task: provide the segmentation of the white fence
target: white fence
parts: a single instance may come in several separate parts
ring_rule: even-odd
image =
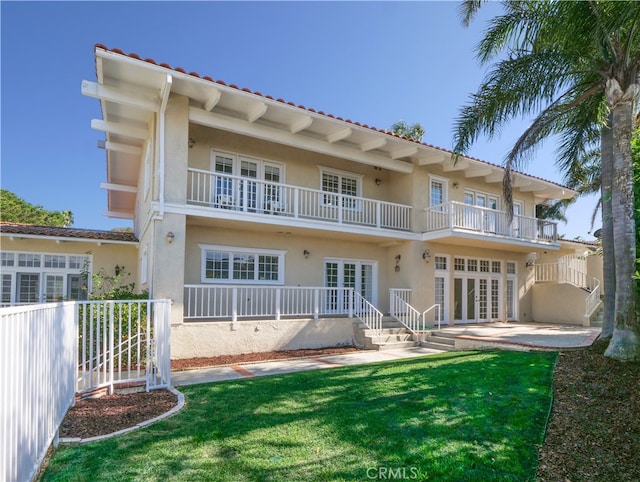
[[[77,308],[74,302],[56,303],[4,308],[0,308],[0,378],[3,382],[0,394],[0,481],[25,481],[33,478],[50,445],[56,436],[59,427],[69,407],[74,403],[77,360]]]
[[[188,177],[187,203],[234,211],[309,219],[333,223],[366,226],[387,229],[407,231],[411,230],[411,206],[375,200],[289,185],[189,168]]]
[[[453,201],[427,208],[426,227],[425,232],[447,229],[471,232],[492,236],[497,236],[521,240],[539,242],[549,244],[554,244],[558,243],[557,230],[557,224],[554,222],[522,215],[514,215],[510,224],[507,212],[484,207],[468,205],[460,202]]]
[[[170,300],[132,300],[130,301],[95,301],[79,303],[79,341],[78,392],[106,386],[113,393],[114,384],[126,382],[145,382],[147,390],[170,387],[170,352],[169,348],[170,328]]]

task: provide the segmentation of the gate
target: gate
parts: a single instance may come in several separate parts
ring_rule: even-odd
[[[170,387],[170,300],[121,300],[117,301],[92,301],[79,303],[78,364],[77,391],[84,392],[106,387],[113,394],[114,385],[124,386],[144,383],[147,390]]]

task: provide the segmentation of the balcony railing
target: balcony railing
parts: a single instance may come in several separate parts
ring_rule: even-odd
[[[411,231],[411,210],[410,206],[283,184],[189,168],[188,179],[187,203],[211,207],[217,209],[271,216],[283,216],[296,219],[304,219],[393,230]]]
[[[506,212],[483,207],[469,205],[452,201],[427,208],[426,232],[445,230],[459,231],[547,244],[556,244],[558,240],[557,233],[557,224],[551,221],[520,215],[514,215],[510,224]]]

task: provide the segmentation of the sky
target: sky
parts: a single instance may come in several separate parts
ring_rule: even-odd
[[[131,226],[131,221],[106,218],[107,193],[98,186],[106,180],[105,151],[96,147],[105,134],[91,129],[91,119],[102,119],[98,100],[81,95],[81,80],[96,81],[94,44],[115,48],[221,81],[385,130],[398,120],[421,123],[426,132],[423,142],[451,150],[454,121],[491,66],[480,66],[474,52],[491,16],[501,13],[499,4],[488,2],[468,29],[463,26],[457,13],[459,2],[50,2],[0,1],[0,6],[0,185],[29,202],[51,210],[72,210],[75,228],[104,229]],[[504,128],[497,139],[478,139],[467,154],[498,165],[531,119],[517,119]],[[579,201],[567,211],[568,223],[560,223],[557,231],[565,237],[593,240],[590,219],[597,202],[593,195]],[[542,147],[523,171],[562,184],[562,176],[555,166],[555,146],[550,142]]]

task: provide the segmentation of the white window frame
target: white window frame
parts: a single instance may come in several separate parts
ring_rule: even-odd
[[[145,244],[141,254],[140,263],[140,284],[146,284],[148,280],[148,244]]]
[[[87,290],[87,296],[91,291],[91,267],[93,263],[92,255],[87,253],[64,253],[17,251],[5,251],[2,256],[6,259],[13,258],[13,266],[2,266],[2,274],[11,274],[11,304],[19,303],[18,292],[18,282],[21,274],[37,274],[39,278],[38,285],[38,302],[46,302],[48,276],[62,276],[62,293],[57,293],[57,298],[67,299],[69,275],[80,275],[87,271],[88,275],[86,280]],[[46,257],[64,258],[64,267],[47,266]],[[73,257],[83,260],[81,267],[71,268],[71,261]],[[19,260],[22,254],[27,264],[33,264],[34,259],[38,261],[37,266],[21,266]]]
[[[342,208],[347,210],[358,211],[362,210],[362,205],[360,201],[362,197],[364,175],[323,166],[318,166],[320,172],[319,185],[319,189],[322,193],[326,193],[334,195],[342,195],[344,200],[345,197],[353,199],[353,205],[349,206],[343,204]],[[337,192],[325,191],[323,180],[325,174],[330,175],[337,176],[339,179],[338,183],[341,190],[342,180],[346,178],[355,180],[356,184],[356,195],[346,194],[341,191]],[[338,207],[324,202],[325,196],[320,196],[320,204],[324,207]]]
[[[448,201],[448,191],[449,179],[447,178],[431,175],[429,177],[429,188],[428,192],[429,200],[429,207],[433,208],[434,206],[445,205]],[[433,199],[432,192],[434,182],[442,184],[442,198],[441,202],[436,204]]]
[[[323,259],[323,282],[325,287],[328,287],[327,270],[326,268],[328,263],[334,263],[338,265],[338,284],[337,288],[344,288],[344,268],[345,264],[356,264],[361,271],[363,266],[371,266],[371,298],[370,302],[375,305],[377,304],[378,282],[378,261],[373,260],[346,258],[327,257]],[[362,288],[359,278],[356,278],[356,288]],[[362,274],[359,270],[356,276]]]
[[[232,246],[198,244],[201,251],[201,282],[208,284],[226,284],[257,285],[284,285],[285,277],[285,256],[288,250],[279,250],[259,248],[252,248]],[[275,256],[279,258],[278,263],[278,280],[242,279],[232,279],[233,263],[233,254],[248,254],[257,257],[262,255],[269,256]],[[207,253],[223,253],[229,255],[229,278],[219,279],[206,278],[206,271]],[[256,260],[256,270],[258,264]]]

